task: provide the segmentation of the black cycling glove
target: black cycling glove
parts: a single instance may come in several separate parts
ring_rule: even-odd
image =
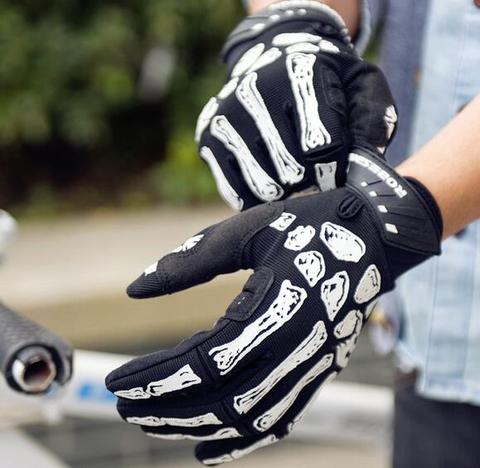
[[[216,180],[220,194],[231,207],[241,210],[263,202],[282,199],[307,187],[316,186],[323,192],[344,184],[349,153],[354,147],[367,148],[382,154],[392,135],[397,118],[393,99],[384,76],[378,68],[362,60],[353,48],[343,21],[335,11],[318,2],[300,1],[279,2],[247,18],[232,32],[224,48],[223,56],[229,68],[227,83],[216,97],[211,98],[199,117],[196,132],[200,155],[208,164]]]
[[[212,465],[232,460],[286,436],[324,383],[334,378],[346,365],[374,303],[381,293],[391,290],[397,277],[439,251],[442,227],[440,214],[431,195],[416,181],[403,179],[372,153],[360,152],[351,155],[347,186],[332,191],[259,206],[206,229],[147,269],[128,289],[130,297],[143,298],[169,294],[209,281],[217,275],[244,269],[254,269],[244,288],[212,330],[198,333],[174,348],[135,359],[111,373],[106,380],[107,388],[118,396],[118,411],[127,422],[139,425],[149,435],[165,439],[192,439],[206,441],[198,445],[196,455],[203,463]]]

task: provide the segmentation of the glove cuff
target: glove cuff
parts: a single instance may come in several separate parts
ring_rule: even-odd
[[[335,10],[317,1],[301,0],[289,0],[276,3],[247,17],[237,26],[229,36],[221,52],[221,58],[227,64],[232,63],[232,52],[240,45],[258,38],[265,33],[281,25],[296,22],[301,24],[297,32],[314,27],[318,34],[327,37],[336,39],[354,52],[354,47],[343,19]]]
[[[432,195],[423,185],[413,179],[408,180],[400,176],[381,159],[372,152],[361,149],[351,153],[349,158],[350,162],[347,177],[347,186],[352,189],[362,197],[373,214],[383,240],[386,245],[426,257],[439,254],[442,234],[442,219],[437,205]]]

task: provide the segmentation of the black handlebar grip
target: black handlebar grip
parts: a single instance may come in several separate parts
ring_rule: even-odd
[[[73,348],[66,342],[45,328],[37,324],[29,319],[10,310],[4,305],[0,303],[0,371],[4,376],[9,386],[16,391],[29,394],[38,394],[47,392],[55,382],[59,385],[63,385],[70,380],[72,373],[72,366]]]

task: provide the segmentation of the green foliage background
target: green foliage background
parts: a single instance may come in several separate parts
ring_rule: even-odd
[[[64,0],[48,1],[0,1],[0,205],[22,214],[45,214],[101,206],[134,206],[158,201],[183,202],[203,201],[216,196],[210,175],[197,156],[193,140],[193,130],[197,115],[207,98],[219,90],[225,72],[218,60],[218,53],[226,36],[242,16],[241,2],[234,0],[152,0],[98,1]],[[174,53],[175,65],[167,91],[160,99],[146,100],[139,97],[139,81],[142,65],[148,52],[160,46]]]

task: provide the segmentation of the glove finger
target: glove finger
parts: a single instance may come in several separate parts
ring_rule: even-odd
[[[243,256],[244,247],[256,233],[281,215],[283,204],[270,204],[255,207],[216,225],[210,227],[188,240],[174,251],[146,269],[144,273],[127,288],[127,294],[133,298],[146,298],[159,296],[176,292],[211,280],[217,275],[235,272],[242,268],[247,268],[251,267]]]
[[[234,426],[225,426],[212,426],[201,428],[197,428],[173,427],[166,429],[156,427],[142,426],[142,429],[146,435],[155,438],[167,440],[188,440],[205,441],[220,440],[236,438],[242,438],[241,434]]]
[[[234,439],[230,439],[208,442],[203,442],[197,445],[195,451],[195,455],[198,460],[205,465],[210,466],[218,465],[224,463],[233,461],[241,458],[261,448],[274,444],[280,440],[274,433],[266,435],[262,435],[258,437],[247,437]]]
[[[395,132],[397,120],[397,114],[394,100],[385,77],[377,66],[364,62],[358,62],[348,75],[346,87],[350,116],[350,129],[353,140],[353,146],[372,149],[376,152],[384,152]]]

